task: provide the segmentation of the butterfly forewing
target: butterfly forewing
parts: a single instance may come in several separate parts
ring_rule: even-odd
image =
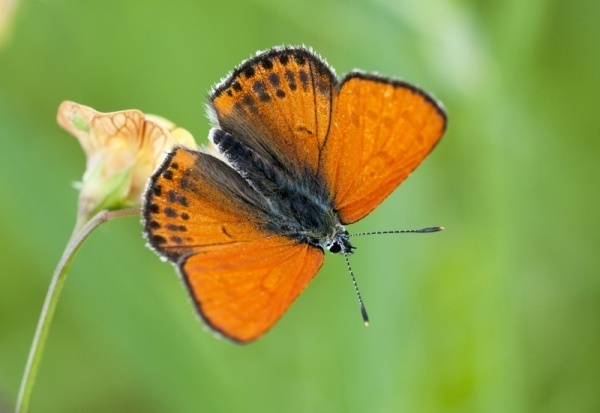
[[[415,169],[433,148],[444,132],[446,120],[444,112],[433,99],[415,87],[400,81],[354,72],[346,77],[342,84],[332,121],[332,125],[323,154],[323,176],[329,187],[334,204],[342,223],[352,223],[364,217],[376,207]]]
[[[337,91],[337,79],[325,62],[308,50],[296,48],[277,48],[246,61],[218,86],[211,96],[211,104],[217,116],[220,128],[242,140],[246,145],[267,160],[275,164],[281,163],[286,170],[294,175],[307,171],[316,175],[319,165],[319,156],[328,134],[333,107]]]
[[[199,248],[207,246],[249,241],[267,236],[258,230],[267,216],[259,197],[237,173],[224,163],[211,155],[182,148],[176,148],[168,157],[152,178],[146,197],[145,220],[145,227],[150,244],[161,253],[170,258],[183,257],[194,252]]]
[[[200,313],[209,326],[225,336],[240,342],[252,341],[271,327],[290,305],[316,273],[323,260],[323,252],[316,248],[269,232],[264,228],[269,218],[260,195],[253,190],[239,174],[223,162],[211,155],[178,147],[167,158],[151,179],[146,197],[144,213],[145,231],[149,242],[155,250],[178,265]]]

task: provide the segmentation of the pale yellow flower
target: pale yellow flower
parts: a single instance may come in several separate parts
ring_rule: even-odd
[[[100,113],[89,107],[65,100],[59,107],[57,119],[59,125],[72,134],[78,139],[87,157],[86,169],[80,187],[78,214],[78,227],[83,224],[99,211],[139,207],[141,203],[141,197],[148,179],[154,170],[162,161],[171,148],[178,145],[196,148],[194,140],[190,133],[176,126],[166,119],[151,115],[146,115],[137,110],[127,110],[109,113]]]

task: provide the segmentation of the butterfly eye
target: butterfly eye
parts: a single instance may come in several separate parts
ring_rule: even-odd
[[[341,251],[341,246],[338,242],[334,242],[329,248],[329,251],[333,253],[337,253]]]

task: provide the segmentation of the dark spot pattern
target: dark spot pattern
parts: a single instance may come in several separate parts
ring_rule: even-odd
[[[317,71],[320,76],[329,77],[331,76],[331,73],[329,68],[319,62],[316,66]]]
[[[272,73],[270,74],[269,75],[269,80],[272,86],[277,88],[280,84],[280,78],[278,74],[276,73]]]
[[[264,82],[262,81],[257,81],[253,83],[252,88],[255,92],[259,94],[262,93],[266,93],[266,86]]]
[[[190,216],[186,212],[182,212],[184,213],[180,213],[182,214],[180,215],[183,220],[189,220]]]
[[[167,194],[167,198],[168,202],[175,203],[177,203],[185,207],[189,206],[186,196],[182,195],[178,193],[174,190],[169,190]]]
[[[225,227],[226,226],[222,226],[221,231],[222,229],[223,234],[230,238],[231,239],[232,237],[227,231]]]
[[[153,203],[149,207],[149,211],[152,213],[159,213],[160,210],[158,205]]]
[[[306,57],[299,53],[294,53],[294,59],[297,64],[301,66],[303,66],[306,62]]]
[[[158,222],[153,220],[149,223],[149,227],[152,229],[157,229],[161,228],[161,226]]]
[[[158,244],[162,244],[166,243],[166,239],[162,236],[158,235],[153,235],[152,238],[153,243]]]
[[[273,69],[273,62],[269,59],[264,59],[261,63],[263,68],[267,70],[269,70]]]
[[[172,236],[170,237],[171,241],[172,241],[177,244],[181,244],[183,241],[181,237],[177,236]]]
[[[302,69],[299,73],[299,78],[302,85],[304,91],[306,91],[308,88],[308,82],[309,78],[307,72],[303,70]]]
[[[317,90],[323,95],[328,95],[329,93],[329,86],[326,81],[321,80],[317,82]]]
[[[248,94],[243,97],[242,102],[245,106],[250,107],[254,105],[255,103],[254,99],[249,95]]]
[[[177,211],[172,208],[168,207],[166,208],[165,208],[164,212],[167,217],[173,218],[178,216],[178,215]]]
[[[187,231],[187,227],[185,225],[169,224],[168,224],[166,228],[171,231],[177,232],[177,231],[181,232],[185,232]]]
[[[265,83],[262,81],[257,81],[252,85],[252,89],[257,93],[259,98],[261,102],[269,102],[272,98],[268,95]]]
[[[284,98],[286,95],[284,91],[280,89],[277,89],[276,92],[276,96],[280,98]]]
[[[162,192],[162,187],[160,185],[156,185],[156,183],[152,188],[152,190],[155,196],[160,196]]]
[[[227,91],[227,95],[230,97],[234,96],[233,95],[232,91],[230,90],[232,89],[228,89]]]
[[[289,60],[289,56],[287,55],[280,55],[279,58],[280,63],[284,66],[286,66],[288,64]]]
[[[287,69],[286,68],[285,74],[286,80],[291,91],[295,91],[296,89],[296,83],[295,79],[294,74],[291,70]]]
[[[244,70],[244,74],[246,78],[246,79],[250,79],[250,78],[254,77],[255,73],[255,70],[253,66],[249,66]]]
[[[171,170],[166,170],[163,174],[163,178],[167,179],[168,180],[172,180],[173,176],[173,174]]]
[[[172,162],[169,167],[174,169],[178,169],[179,167],[179,166],[176,162]]]
[[[232,88],[237,92],[243,91],[242,90],[242,88],[239,82],[237,81],[236,81],[232,84]]]
[[[306,132],[308,134],[312,135],[315,133],[312,130],[308,129],[304,126],[303,125],[299,125],[296,129],[297,131],[302,132]]]
[[[179,182],[179,186],[182,190],[191,191],[195,191],[195,185],[193,185],[193,180],[188,176],[193,172],[189,170],[187,170],[183,175],[183,176]]]

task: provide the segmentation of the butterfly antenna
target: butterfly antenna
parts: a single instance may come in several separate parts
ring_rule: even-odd
[[[438,232],[444,230],[444,227],[439,226],[437,227],[431,227],[419,229],[402,230],[384,231],[365,232],[361,233],[354,234],[350,234],[351,237],[370,235],[394,234],[407,233],[429,233]]]
[[[359,290],[358,286],[349,261],[348,254],[344,252],[345,259],[355,290],[359,303],[361,314],[365,325],[368,326],[369,324],[369,320],[367,312]]]

